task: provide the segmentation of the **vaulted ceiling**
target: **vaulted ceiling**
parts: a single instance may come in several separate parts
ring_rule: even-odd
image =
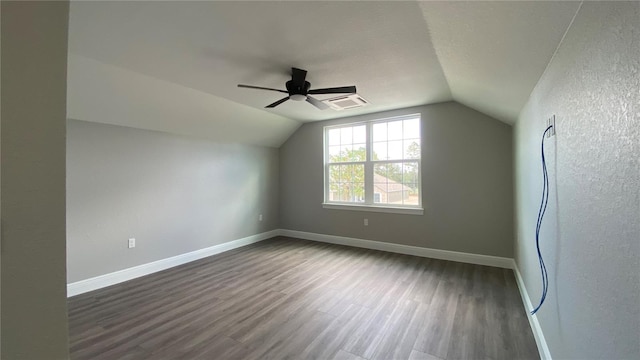
[[[507,123],[514,122],[555,51],[579,7],[579,2],[365,2],[361,1],[339,2],[307,1],[209,2],[166,1],[158,2],[90,2],[72,1],[70,16],[68,117],[268,146],[279,146],[301,122],[331,119],[454,100]],[[291,67],[306,69],[312,88],[356,85],[360,96],[370,102],[370,106],[349,110],[319,110],[307,103],[290,101],[270,110],[263,107],[283,97],[280,93],[238,88],[239,83],[284,89]]]

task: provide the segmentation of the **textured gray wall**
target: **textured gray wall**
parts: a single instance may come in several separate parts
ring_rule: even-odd
[[[551,187],[549,206],[542,227],[541,242],[550,278],[550,287],[546,302],[537,315],[553,359],[640,359],[640,75],[640,3],[585,2],[545,74],[537,85],[520,117],[515,130],[517,236],[516,259],[533,304],[538,302],[541,289],[540,273],[535,247],[535,226],[542,189],[540,142],[546,118],[556,114],[557,135],[549,140],[546,145]]]
[[[65,139],[68,2],[2,2],[1,6],[2,65],[1,72],[2,161],[1,208],[2,219],[1,290],[1,327],[2,359],[68,359],[65,265]]]
[[[280,228],[317,233],[343,236],[431,248],[507,257],[513,257],[512,132],[512,127],[454,102],[431,105],[332,121],[308,123],[299,128],[280,149]],[[422,175],[424,216],[329,209],[323,209],[323,126],[414,113],[422,113]],[[363,226],[363,218],[369,218],[369,226]]]
[[[165,133],[73,120],[69,120],[67,136],[67,227],[68,282],[72,282],[151,262],[278,228],[278,149],[225,144]],[[129,237],[136,237],[136,248],[126,248]],[[258,214],[263,214],[265,220],[258,222]]]

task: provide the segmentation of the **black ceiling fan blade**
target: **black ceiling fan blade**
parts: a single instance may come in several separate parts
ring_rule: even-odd
[[[309,89],[308,94],[325,94],[344,93],[351,93],[355,94],[356,92],[356,87],[354,86],[346,86],[344,87],[327,88],[310,90]]]
[[[287,91],[278,89],[263,87],[249,85],[245,85],[239,84],[237,86],[241,88],[247,88],[254,89],[267,90],[280,92],[284,93],[288,93]]]
[[[317,108],[321,110],[324,110],[329,108],[330,107],[321,101],[311,96],[307,96],[306,101],[311,104]]]
[[[289,99],[288,95],[287,97],[281,99],[271,104],[266,106],[265,108],[273,108],[279,105],[288,100],[290,100]]]
[[[307,72],[308,71],[296,68],[292,68],[292,80],[295,84],[299,85],[303,85],[305,81]]]

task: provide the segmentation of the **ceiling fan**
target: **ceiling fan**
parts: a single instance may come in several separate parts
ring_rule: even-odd
[[[256,86],[239,84],[238,87],[274,91],[285,93],[289,95],[265,107],[268,108],[273,108],[283,103],[288,100],[301,101],[306,101],[321,110],[327,109],[330,106],[309,95],[322,94],[337,94],[348,93],[356,94],[356,86],[351,86],[317,89],[310,90],[310,83],[305,80],[307,72],[308,71],[296,68],[292,68],[292,79],[285,83],[287,91],[283,90]]]

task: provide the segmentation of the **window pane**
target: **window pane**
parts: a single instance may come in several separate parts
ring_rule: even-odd
[[[374,173],[375,175],[379,175],[383,177],[386,179],[388,175],[388,165],[386,164],[375,164],[374,167]],[[386,184],[386,180],[381,180],[378,176],[374,176],[374,182],[385,182]]]
[[[388,168],[387,164],[375,164],[374,167],[374,203],[386,203],[387,199],[387,190],[389,178],[388,180],[387,176]]]
[[[388,160],[387,149],[387,143],[385,142],[377,142],[373,143],[373,151],[372,158],[374,161],[377,160]]]
[[[330,163],[339,161],[338,160],[338,159],[340,152],[340,146],[329,146],[329,161]]]
[[[394,121],[388,123],[387,133],[388,137],[388,140],[399,140],[403,138],[403,121]]]
[[[350,155],[350,161],[365,161],[366,159],[366,144],[354,144],[352,153]]]
[[[406,139],[403,141],[404,149],[404,159],[418,159],[421,157],[420,140],[418,139]]]
[[[403,156],[402,140],[397,140],[399,141],[389,141],[388,144],[388,159],[391,160],[402,160]]]
[[[355,164],[347,166],[350,168],[349,175],[350,173],[350,180],[351,182],[364,183],[364,165],[362,164]]]
[[[352,191],[351,194],[351,199],[350,201],[361,203],[365,201],[364,183],[350,183]]]
[[[364,125],[360,125],[362,126],[357,126],[353,127],[353,142],[356,143],[366,143],[366,126]]]
[[[404,183],[417,183],[419,178],[418,170],[418,166],[417,162],[404,162],[402,168],[402,174],[403,172],[402,181]]]
[[[329,165],[329,182],[334,183],[340,182],[340,166],[338,165]]]
[[[410,192],[410,189],[402,184],[403,171],[403,163],[379,163],[374,165],[374,201],[378,203],[395,204],[403,204],[404,199],[408,197]],[[377,193],[380,195],[375,195]]]
[[[344,128],[340,128],[341,137],[341,145],[350,144],[354,143],[353,142],[352,131],[352,127],[342,127]]]
[[[419,119],[411,119],[409,120],[404,120],[403,125],[403,136],[405,139],[412,138],[419,138],[421,137],[420,132],[420,123]]]
[[[374,186],[374,202],[377,203],[387,203],[387,184],[385,183],[375,183]]]
[[[340,150],[339,160],[340,162],[344,162],[351,161],[350,158],[351,160],[352,145],[341,145]]]
[[[340,175],[341,165],[329,165],[329,201],[340,201],[339,199],[341,192],[342,185],[340,182]]]
[[[332,187],[330,197],[331,200],[336,201],[348,201],[349,197],[350,197],[348,184],[346,183],[335,183]]]
[[[348,168],[345,167],[347,166],[340,166],[339,169],[339,175],[338,182],[343,183],[347,182],[350,177],[350,175],[348,172]]]
[[[387,171],[387,177],[391,180],[397,182],[402,182],[402,164],[400,163],[389,163],[385,166],[387,166],[388,173]]]
[[[328,144],[331,145],[339,145],[340,143],[340,129],[330,129],[328,132]]]
[[[406,185],[404,186],[410,189],[407,197],[405,198],[403,203],[406,205],[419,205],[420,201],[419,196],[420,196],[419,191],[417,184],[418,183],[408,183],[403,185]]]
[[[373,124],[373,140],[374,142],[381,141],[386,141],[387,139],[387,123],[375,123],[377,124]]]

